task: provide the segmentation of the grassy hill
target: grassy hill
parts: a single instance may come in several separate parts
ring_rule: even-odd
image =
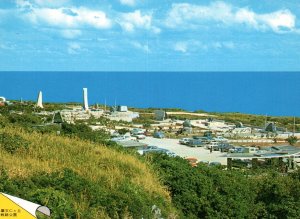
[[[145,163],[130,155],[104,146],[75,138],[70,138],[49,134],[29,133],[21,128],[11,127],[0,128],[1,139],[0,144],[0,166],[1,170],[0,181],[0,191],[48,206],[52,211],[52,218],[149,218],[153,218],[152,205],[159,206],[164,217],[173,216],[174,210],[171,205],[171,199],[167,191],[161,184],[156,174]]]

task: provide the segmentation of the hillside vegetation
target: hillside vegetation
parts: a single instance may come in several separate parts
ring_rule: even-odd
[[[0,181],[0,191],[7,193],[47,206],[52,210],[52,218],[153,218],[152,206],[156,205],[161,209],[162,215],[166,217],[172,215],[171,200],[167,191],[160,183],[157,176],[148,168],[146,163],[141,162],[133,156],[101,145],[82,140],[76,137],[72,138],[57,136],[53,134],[42,134],[34,132],[29,133],[21,128],[8,126],[0,129],[0,166],[1,170]]]
[[[286,174],[280,173],[275,165],[267,169],[248,169],[227,171],[220,167],[209,167],[203,164],[197,166],[192,168],[185,160],[178,157],[172,158],[165,155],[154,154],[151,159],[154,165],[159,172],[164,183],[170,190],[173,205],[178,209],[182,211],[182,218],[196,219],[201,218],[218,218],[222,219],[239,218],[275,218],[281,219],[294,218],[299,218],[300,212],[300,170]]]
[[[47,206],[52,210],[52,218],[92,219],[113,218],[179,218],[299,218],[300,212],[300,169],[294,172],[285,173],[275,161],[270,167],[263,167],[256,169],[241,169],[225,170],[223,166],[210,167],[200,163],[197,167],[192,167],[185,159],[178,157],[170,157],[160,154],[148,154],[144,156],[137,156],[134,151],[128,151],[110,140],[110,134],[104,130],[93,131],[87,124],[80,122],[73,124],[54,124],[48,123],[52,118],[34,114],[32,106],[13,105],[0,108],[0,191]],[[219,118],[233,123],[239,120],[245,124],[261,126],[266,119],[262,116],[249,115],[236,113],[228,114],[214,114]],[[92,124],[96,122],[109,127],[117,124],[104,119],[97,120],[93,118],[87,121]],[[267,120],[279,119],[278,123],[290,126],[294,118],[272,117]],[[152,123],[153,115],[147,115],[139,120],[145,125]],[[298,117],[295,124],[299,124]]]

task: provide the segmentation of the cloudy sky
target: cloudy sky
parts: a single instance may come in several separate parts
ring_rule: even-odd
[[[219,1],[196,0],[47,0],[0,0],[0,70],[4,71],[8,70],[79,71],[295,71],[300,70],[300,4],[299,0],[273,0],[241,0]]]

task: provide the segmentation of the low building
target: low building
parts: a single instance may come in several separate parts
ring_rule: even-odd
[[[4,106],[6,102],[6,98],[4,97],[0,97],[0,106]]]
[[[125,112],[121,112],[116,111],[112,112],[108,115],[106,115],[107,118],[114,121],[119,121],[132,122],[132,120],[139,117],[139,113],[130,111]]]
[[[155,116],[155,120],[160,121],[162,121],[166,119],[166,112],[163,110],[155,110],[154,112]]]
[[[128,107],[126,106],[118,106],[117,109],[118,112],[128,112]]]

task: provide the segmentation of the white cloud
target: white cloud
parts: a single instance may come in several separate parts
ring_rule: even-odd
[[[67,50],[69,54],[74,55],[79,54],[81,50],[81,48],[80,44],[76,43],[77,42],[73,42],[68,44],[68,48]]]
[[[134,47],[143,51],[146,53],[150,53],[151,52],[148,44],[142,44],[138,42],[135,41],[131,43]]]
[[[214,49],[214,50],[225,49],[233,49],[236,47],[234,43],[230,41],[218,42],[219,41],[213,42],[202,42],[195,40],[185,40],[187,41],[182,41],[176,42],[173,46],[174,51],[175,51],[186,54],[193,53],[201,51],[206,51]]]
[[[119,23],[124,30],[128,32],[133,32],[137,29],[142,29],[151,30],[155,33],[159,33],[160,31],[160,29],[152,25],[152,14],[145,14],[143,15],[140,10],[135,10],[134,12],[126,13],[122,14],[119,20]]]
[[[286,30],[293,30],[295,27],[296,16],[292,14],[289,10],[281,10],[268,14],[258,15],[257,18],[259,20],[264,24],[268,26],[274,30],[275,31],[280,32]]]
[[[70,0],[16,0],[16,5],[19,7],[38,7],[36,6],[43,7],[58,7],[65,6],[68,2],[69,4]]]
[[[71,1],[67,0],[34,0],[35,3],[40,6],[51,7],[57,7],[62,6]]]
[[[133,6],[137,3],[136,2],[135,0],[120,0],[120,3],[124,5]]]
[[[32,3],[27,0],[16,0],[16,6],[19,8],[25,9],[28,8],[32,8],[33,7]]]
[[[74,8],[56,8],[58,9],[50,8],[40,8],[32,7],[31,10],[27,10],[24,15],[26,19],[27,19],[33,23],[39,25],[47,25],[53,27],[59,28],[74,29],[84,27],[90,27],[100,29],[111,28],[112,24],[111,20],[106,16],[105,12],[101,11],[92,10],[87,8],[82,7],[78,8],[72,7]]]
[[[61,33],[62,36],[67,39],[73,39],[81,35],[82,34],[81,30],[73,29],[64,29],[66,30],[62,30]]]
[[[217,24],[230,25],[243,24],[256,29],[261,30],[265,30],[269,29],[276,32],[291,31],[295,31],[295,24],[296,16],[288,10],[280,10],[270,13],[260,14],[253,11],[247,8],[238,8],[226,3],[222,2],[214,2],[206,6],[186,3],[179,3],[173,4],[171,9],[168,13],[167,18],[165,22],[168,27],[175,28],[190,28],[197,27],[202,24],[209,22],[214,22]]]
[[[187,42],[177,42],[174,46],[174,50],[179,52],[186,53],[188,50],[188,46]]]
[[[208,46],[205,44],[199,41],[195,40],[189,40],[185,41],[180,41],[175,43],[173,47],[174,50],[178,52],[185,53],[187,53],[196,52],[200,50],[204,50],[208,49]]]

